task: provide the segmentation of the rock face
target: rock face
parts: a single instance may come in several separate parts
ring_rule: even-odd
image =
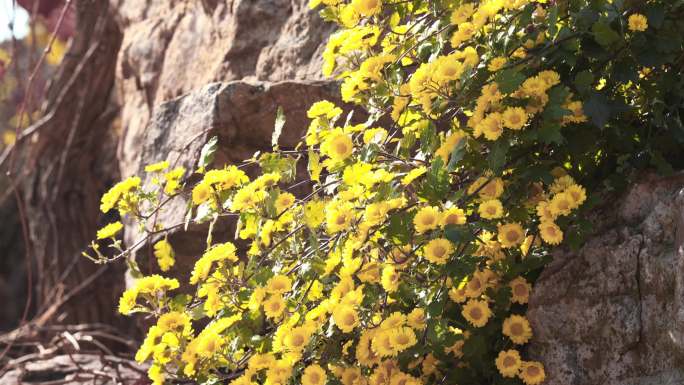
[[[122,106],[121,121],[123,132],[119,153],[124,176],[134,167],[134,159],[139,151],[139,143],[157,106],[182,95],[199,89],[210,83],[237,80],[283,81],[288,80],[314,80],[320,78],[321,52],[333,26],[323,21],[317,13],[308,9],[306,0],[234,0],[230,1],[212,0],[179,1],[175,0],[153,2],[138,0],[112,0],[115,15],[124,36],[117,64],[117,91]]]
[[[545,363],[549,385],[573,384],[580,385],[659,385],[684,384],[684,238],[684,176],[664,179],[648,176],[643,183],[634,186],[618,204],[618,210],[613,207],[598,214],[597,233],[577,252],[559,251],[538,280],[531,299],[528,314],[535,332],[530,351]]]

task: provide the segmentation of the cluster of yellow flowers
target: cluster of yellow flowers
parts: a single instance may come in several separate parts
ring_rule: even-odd
[[[116,185],[102,199],[103,212],[113,208],[134,219],[151,238],[165,232],[164,226],[150,221],[170,198],[189,201],[188,220],[209,224],[206,248],[187,278],[194,294],[169,294],[179,283],[155,275],[142,278],[121,297],[121,313],[147,312],[157,317],[135,359],[153,361],[149,377],[158,385],[167,378],[188,377],[204,381],[230,378],[232,385],[326,384],[333,379],[345,385],[415,385],[492,380],[539,385],[547,377],[542,363],[524,359],[520,349],[532,339],[533,329],[524,314],[536,274],[544,264],[547,248],[561,243],[587,198],[587,191],[570,175],[578,170],[565,160],[552,157],[559,132],[587,122],[582,103],[565,85],[560,72],[535,62],[535,53],[554,46],[547,1],[519,0],[454,1],[312,0],[311,7],[326,5],[321,14],[343,26],[331,37],[323,54],[324,73],[340,77],[342,100],[364,106],[370,118],[364,123],[355,123],[351,115],[343,122],[343,108],[325,99],[313,104],[306,114],[312,120],[299,148],[265,154],[244,164],[261,166],[261,174],[248,173],[242,164],[195,170],[197,184],[184,186],[185,171],[164,161],[147,166],[149,184],[134,176]],[[155,242],[154,253],[162,272],[175,267],[172,235]],[[213,242],[214,223],[227,218],[237,219],[236,242]],[[113,239],[123,226],[118,222],[99,230],[98,239]],[[635,13],[628,20],[630,31],[645,31],[648,22]],[[306,161],[308,178],[296,175],[298,161]],[[192,326],[206,317],[211,322],[197,333]],[[296,186],[305,186],[307,194],[294,194]]]

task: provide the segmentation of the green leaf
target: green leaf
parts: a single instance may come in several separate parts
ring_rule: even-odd
[[[541,142],[548,144],[555,143],[559,145],[563,143],[563,137],[561,133],[561,127],[559,122],[553,121],[545,121],[542,125],[539,130],[538,137]]]
[[[608,121],[611,115],[611,107],[610,102],[604,94],[600,93],[593,93],[584,103],[583,108],[584,112],[595,125],[600,128],[604,128]]]
[[[210,165],[213,161],[216,150],[217,149],[218,137],[214,135],[202,148],[200,154],[199,160],[197,166],[198,169],[203,170]]]
[[[445,237],[450,241],[455,244],[459,244],[466,243],[471,241],[475,238],[472,232],[468,226],[464,225],[447,225],[445,229]]]
[[[509,144],[506,140],[499,140],[495,141],[493,145],[491,146],[489,154],[487,158],[489,166],[492,171],[497,174],[501,172],[506,162],[506,156],[509,148]]]
[[[458,165],[458,164],[463,158],[465,154],[465,142],[466,142],[465,138],[461,138],[452,152],[449,161],[447,168],[448,171],[454,171]]]
[[[276,114],[274,129],[272,136],[272,146],[277,149],[279,138],[281,134],[286,121],[285,115],[283,110],[281,106],[278,106]]]
[[[592,27],[592,31],[594,38],[600,45],[605,46],[609,46],[611,45],[620,39],[620,35],[610,27],[610,25],[605,21],[599,21],[594,23]]]
[[[594,81],[594,75],[590,71],[586,70],[579,73],[575,76],[574,84],[577,89],[581,94],[585,94],[589,92],[591,88]]]
[[[506,94],[511,93],[518,89],[521,84],[525,81],[526,77],[515,69],[508,69],[499,72],[494,79],[498,86],[500,91]]]

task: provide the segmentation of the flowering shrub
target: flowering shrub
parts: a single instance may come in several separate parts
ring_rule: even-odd
[[[535,277],[546,262],[548,249],[565,241],[577,245],[590,225],[579,215],[590,206],[585,188],[617,188],[613,176],[648,163],[667,171],[672,152],[681,142],[679,63],[682,57],[682,2],[659,1],[641,2],[633,9],[624,1],[572,1],[490,0],[479,2],[452,1],[312,0],[311,8],[322,7],[322,16],[341,25],[324,50],[324,73],[340,77],[342,98],[365,108],[370,118],[363,124],[352,124],[341,108],[328,101],[317,102],[307,111],[311,122],[302,144],[295,151],[274,150],[238,165],[208,168],[213,141],[204,148],[195,185],[185,185],[187,170],[171,167],[166,160],[146,167],[150,183],[144,186],[139,177],[129,177],[102,196],[102,211],[116,210],[138,224],[145,239],[173,230],[153,221],[170,199],[189,200],[188,222],[209,223],[206,250],[196,261],[190,276],[178,277],[193,287],[192,295],[173,293],[180,281],[156,275],[142,277],[121,297],[120,313],[145,312],[157,318],[135,358],[140,361],[152,360],[149,375],[156,385],[175,378],[236,385],[300,383],[304,385],[539,384],[546,378],[543,365],[527,357],[523,348],[534,333],[524,314]],[[226,217],[237,218],[236,242],[213,242],[214,223]],[[162,272],[175,264],[173,246],[165,237],[153,245]],[[127,257],[128,252],[116,237],[122,226],[116,223],[99,230],[98,237]],[[295,196],[289,191],[303,181],[312,186],[307,196]],[[262,172],[250,178],[242,166],[257,164]],[[309,176],[297,175],[297,162],[307,162]],[[93,243],[96,261],[111,261],[107,256]],[[675,97],[675,105],[661,102]]]

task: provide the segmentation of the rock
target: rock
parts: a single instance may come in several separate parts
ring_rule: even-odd
[[[147,368],[132,361],[113,356],[88,354],[66,354],[47,358],[35,357],[31,361],[12,362],[8,363],[9,370],[0,374],[0,384],[25,385],[46,385],[50,384],[71,385],[92,384],[113,385],[124,384],[139,385],[148,384],[146,373]]]
[[[270,81],[299,80],[314,80],[320,78],[321,56],[322,47],[334,25],[324,22],[315,12],[308,9],[306,0],[265,0],[256,2],[251,0],[221,1],[217,0],[152,2],[139,0],[113,0],[115,16],[124,35],[117,66],[117,92],[122,107],[121,120],[123,131],[119,154],[125,170],[130,166],[130,157],[155,110],[156,106],[187,93],[195,91],[211,83],[246,79]]]
[[[684,329],[684,252],[682,248],[684,237],[684,177],[671,178],[646,177],[644,182],[634,185],[622,200],[617,203],[618,210],[602,212],[596,233],[578,252],[563,250],[557,252],[552,263],[542,273],[533,291],[528,313],[535,335],[529,349],[533,356],[545,363],[549,385],[563,384],[584,385],[631,385],[684,384],[684,346],[682,337]]]

